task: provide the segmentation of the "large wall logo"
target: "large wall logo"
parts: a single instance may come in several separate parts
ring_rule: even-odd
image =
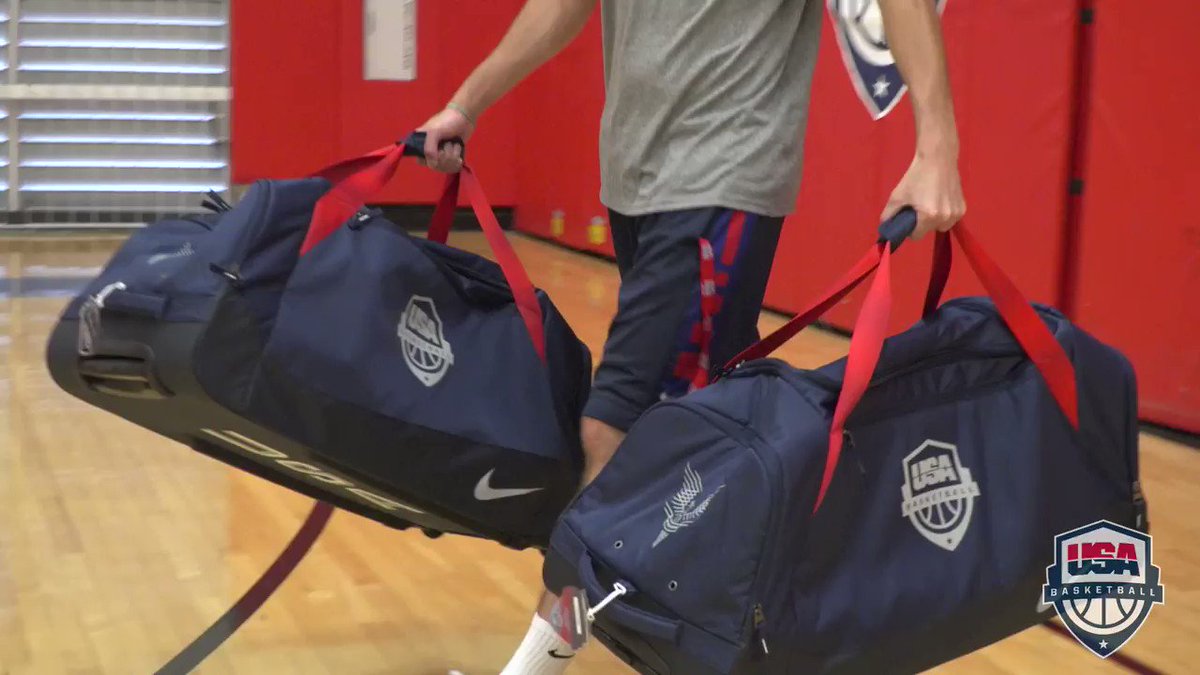
[[[828,5],[843,58],[853,85],[873,119],[877,120],[887,115],[901,100],[906,88],[886,40],[881,12],[877,0],[828,0]],[[947,0],[929,0],[936,3],[937,11],[943,11]]]
[[[1047,582],[1043,587],[1042,601],[1055,606],[1058,614],[1074,637],[1089,650],[1103,658],[1113,654],[1131,639],[1147,618],[1154,604],[1164,604],[1164,593],[1159,568],[1151,563],[1152,540],[1149,534],[1103,520],[1064,533],[1055,537],[1055,562],[1047,568]]]
[[[926,440],[902,461],[905,482],[902,486],[902,516],[909,518],[916,530],[931,542],[949,551],[955,551],[971,524],[974,499],[980,496],[980,491],[969,470],[962,465],[955,445],[933,440]]]
[[[454,358],[450,343],[443,336],[443,325],[431,298],[414,295],[409,300],[398,327],[398,335],[402,343],[405,361],[418,380],[428,387],[432,387],[440,381],[453,363]]]

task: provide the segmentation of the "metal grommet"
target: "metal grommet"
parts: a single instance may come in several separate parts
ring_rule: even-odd
[[[621,540],[617,540],[614,544],[614,549],[619,549],[623,547],[623,541]]]
[[[674,591],[678,589],[678,584],[676,580],[671,580],[668,584],[668,588],[670,591]]]

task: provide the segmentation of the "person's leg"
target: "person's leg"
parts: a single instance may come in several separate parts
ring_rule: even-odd
[[[609,229],[619,273],[622,279],[632,270],[637,252],[638,218],[631,217],[609,209]]]
[[[714,369],[757,339],[757,321],[782,219],[761,217],[718,208],[675,211],[633,218],[612,214],[613,239],[622,277],[617,314],[614,318],[580,426],[585,458],[584,486],[591,482],[615,453],[629,428],[646,409],[661,399],[686,394],[698,367],[700,307],[699,268],[699,238],[707,238],[713,247],[722,304],[715,321],[710,360]],[[557,598],[548,592],[543,594],[528,635],[501,675],[555,675],[564,671],[573,652],[551,629],[547,619]]]

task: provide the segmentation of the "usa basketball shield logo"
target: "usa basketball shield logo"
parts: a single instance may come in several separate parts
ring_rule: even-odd
[[[1152,541],[1150,535],[1103,520],[1056,536],[1055,541],[1055,562],[1047,568],[1047,583],[1043,586],[1042,601],[1054,605],[1059,616],[1074,637],[1089,650],[1103,658],[1114,653],[1129,641],[1146,620],[1153,606],[1164,602],[1164,590],[1160,582],[1160,570],[1151,561]]]
[[[856,91],[874,120],[878,120],[885,116],[898,104],[907,88],[896,65],[886,39],[881,11],[877,0],[827,0],[838,42],[848,73]],[[927,0],[935,3],[939,13],[944,9],[946,0]]]
[[[961,464],[956,445],[927,439],[915,450],[904,458],[902,465],[905,481],[902,487],[902,515],[910,520],[916,530],[932,543],[949,551],[955,551],[970,526],[974,501],[980,495],[980,491],[969,470]]]
[[[429,388],[436,385],[443,377],[454,361],[451,345],[443,336],[443,325],[433,301],[427,297],[414,295],[409,300],[398,327],[398,335],[402,343],[404,358],[409,368],[419,381]]]

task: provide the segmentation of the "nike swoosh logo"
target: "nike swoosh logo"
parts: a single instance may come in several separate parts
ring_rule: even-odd
[[[573,658],[573,655],[562,655],[557,653],[557,649],[552,649],[547,652],[550,657],[557,659],[569,659]]]
[[[479,501],[488,501],[519,496],[532,493],[545,488],[513,488],[509,489],[499,488],[493,488],[490,483],[493,474],[495,470],[494,468],[482,477],[475,487],[474,492],[475,499]]]

